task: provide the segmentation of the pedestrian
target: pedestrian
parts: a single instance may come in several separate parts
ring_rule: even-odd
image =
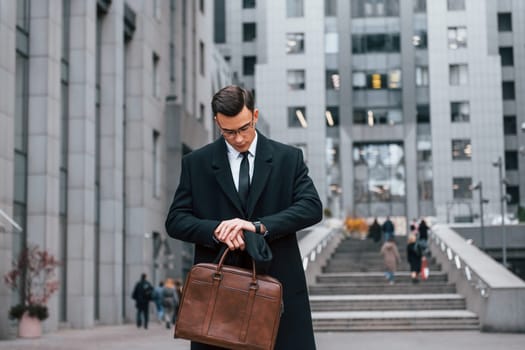
[[[410,271],[411,279],[412,283],[419,283],[419,274],[421,269],[422,257],[422,252],[420,246],[417,242],[417,237],[413,234],[409,234],[407,241],[407,260],[410,266]]]
[[[164,283],[162,280],[157,287],[156,286],[154,292],[153,296],[153,300],[155,304],[157,312],[157,319],[161,324],[164,318],[164,311],[162,303],[162,299],[164,287]]]
[[[422,240],[428,241],[428,232],[429,228],[425,220],[423,219],[422,219],[418,227],[419,239]]]
[[[152,299],[154,290],[153,286],[147,280],[147,276],[144,272],[141,276],[140,280],[136,283],[132,293],[132,297],[135,301],[136,311],[136,324],[139,329],[143,325],[144,329],[148,329],[149,311],[149,303]]]
[[[388,215],[385,221],[382,226],[383,233],[384,237],[384,242],[387,242],[392,235],[393,238],[395,230],[395,229],[394,225],[389,216]]]
[[[381,248],[380,252],[383,256],[385,268],[385,276],[391,285],[395,283],[395,273],[397,270],[397,265],[400,261],[400,257],[398,249],[393,235],[391,235],[386,242],[384,242]]]
[[[171,325],[175,308],[175,303],[178,302],[178,298],[176,297],[175,286],[174,280],[172,278],[168,278],[165,283],[162,296],[162,305],[164,309],[164,321],[167,329],[171,328]]]
[[[378,222],[377,218],[374,218],[372,225],[370,225],[368,234],[368,238],[371,239],[375,242],[379,242],[381,239],[381,235],[382,229],[379,223]]]
[[[180,181],[166,220],[166,230],[171,237],[195,244],[194,263],[213,262],[225,246],[235,253],[231,261],[242,267],[251,268],[251,259],[246,259],[245,235],[262,234],[272,252],[273,259],[265,272],[282,283],[284,309],[281,317],[275,349],[315,349],[315,343],[306,281],[296,235],[297,232],[322,220],[322,204],[306,167],[301,150],[266,138],[256,127],[259,111],[254,106],[252,92],[237,86],[228,86],[215,93],[211,104],[215,122],[223,137],[183,157]],[[190,349],[206,350],[220,348],[193,342]]]
[[[182,299],[182,283],[180,279],[175,279],[174,284],[175,282],[175,297],[176,301],[172,319],[172,324],[175,324],[177,317],[181,299]]]
[[[412,220],[410,224],[410,232],[408,233],[417,234],[418,228],[417,220],[415,218],[413,219]]]

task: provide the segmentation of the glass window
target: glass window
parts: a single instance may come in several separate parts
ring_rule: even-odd
[[[360,34],[352,35],[352,52],[355,54],[374,53],[378,53],[385,52],[383,53],[394,52],[400,52],[400,37],[399,33],[392,33],[390,34]]]
[[[417,105],[416,109],[417,111],[416,119],[418,124],[426,124],[430,123],[430,110],[429,105]]]
[[[469,102],[467,101],[461,101],[457,102],[451,102],[450,106],[451,112],[451,122],[469,122],[470,118],[470,109]]]
[[[503,32],[512,31],[512,18],[511,13],[498,13],[498,30],[499,32]]]
[[[386,73],[384,72],[373,71],[369,72],[361,72],[357,71],[353,72],[352,77],[352,84],[354,89],[397,89],[401,88],[401,69],[393,69]]]
[[[501,59],[501,65],[504,66],[512,66],[514,65],[513,54],[513,47],[501,47],[499,48],[499,52]]]
[[[427,7],[426,6],[426,0],[413,0],[414,2],[414,12],[417,13],[422,13],[426,12]]]
[[[329,32],[331,33],[325,33],[325,53],[328,54],[334,54],[339,52],[338,46],[339,42],[338,33],[334,32]]]
[[[30,1],[28,0],[18,0],[17,2],[16,0],[17,12],[17,19],[16,23],[18,28],[19,28],[25,32],[29,32],[29,6]]]
[[[326,89],[329,90],[339,90],[340,86],[340,78],[339,74],[337,70],[326,70]]]
[[[302,106],[296,106],[292,107],[288,107],[288,127],[293,128],[299,128],[297,127],[307,128],[308,124],[307,123],[306,111],[306,107]]]
[[[250,42],[255,40],[256,38],[256,23],[252,22],[247,22],[249,23],[243,23],[243,42]]]
[[[406,192],[405,179],[404,152],[402,144],[367,144],[355,143],[353,149],[354,174],[355,182],[355,201],[359,203],[376,202],[401,202],[405,200]]]
[[[391,89],[397,89],[401,88],[402,84],[401,75],[401,70],[399,69],[394,69],[389,71],[388,76],[388,88]]]
[[[449,66],[449,79],[450,85],[466,85],[468,82],[468,66],[465,64],[453,64]]]
[[[472,150],[471,143],[470,139],[455,139],[457,140],[452,140],[452,159],[455,160],[470,160],[472,155]]]
[[[471,189],[472,183],[472,178],[470,177],[454,177],[453,180],[453,198],[456,199],[472,199],[472,193]]]
[[[288,88],[291,90],[304,90],[305,88],[305,70],[287,70],[287,78]]]
[[[398,124],[402,122],[402,113],[401,109],[393,108],[369,108],[371,109],[355,108],[353,114],[353,123],[356,124],[367,125],[371,127],[375,125],[393,125]]]
[[[255,73],[256,56],[244,56],[243,59],[243,75],[248,76],[253,76]]]
[[[256,6],[256,0],[243,0],[242,7],[246,9],[249,8],[255,8]]]
[[[454,11],[465,10],[465,0],[447,0],[447,9],[450,11]]]
[[[505,169],[508,170],[518,170],[518,151],[512,150],[508,150],[506,151],[505,152]]]
[[[416,86],[428,86],[429,84],[429,74],[428,67],[424,66],[417,66],[416,69],[415,73],[416,79]]]
[[[433,181],[431,180],[423,180],[418,182],[418,192],[419,200],[426,201],[432,201],[433,199]]]
[[[160,197],[161,189],[161,180],[160,182],[161,171],[160,166],[161,166],[159,146],[159,139],[160,135],[158,131],[154,130],[153,133],[153,152],[152,156],[153,160],[153,170],[152,168],[153,174],[153,195],[156,199]]]
[[[286,0],[286,9],[287,17],[303,17],[304,15],[304,5],[303,0]]]
[[[507,135],[516,135],[517,133],[517,127],[516,116],[514,115],[510,115],[508,116],[504,116],[504,134]]]
[[[414,34],[412,40],[413,46],[417,49],[425,49],[428,47],[427,40],[427,31],[425,30],[420,30],[415,33]]]
[[[335,106],[328,106],[325,112],[326,126],[329,127],[334,127],[339,126],[339,107]]]
[[[304,53],[304,33],[287,33],[286,36],[286,53],[289,54],[299,54]]]
[[[324,1],[325,15],[327,17],[333,17],[337,16],[337,0],[326,0]]]
[[[158,55],[154,53],[153,54],[152,60],[153,62],[153,73],[151,79],[152,77],[152,92],[153,96],[158,97],[159,97],[160,92],[159,79],[159,63],[160,59]]]
[[[214,43],[226,43],[226,9],[225,0],[215,0],[214,5]]]
[[[520,195],[519,186],[512,185],[508,185],[507,187],[506,185],[506,194],[510,196],[510,200],[509,200],[508,204],[513,205],[518,205],[520,202]]]
[[[451,49],[466,48],[467,46],[467,28],[463,26],[459,27],[449,27],[448,30],[448,47]]]
[[[514,100],[515,98],[515,85],[514,81],[504,81],[502,84],[503,101],[504,100]]]
[[[356,18],[361,17],[386,17],[399,16],[399,0],[355,0],[351,2],[352,8],[352,17]]]
[[[205,50],[205,46],[204,42],[200,41],[199,45],[200,55],[200,74],[204,77],[206,73],[205,60],[206,55]]]

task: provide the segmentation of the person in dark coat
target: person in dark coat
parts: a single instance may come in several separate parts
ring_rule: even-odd
[[[419,237],[420,240],[424,240],[427,241],[428,239],[428,232],[429,228],[424,219],[422,219],[418,227]]]
[[[149,314],[149,302],[153,299],[154,287],[147,281],[147,277],[145,273],[143,273],[140,280],[136,283],[132,293],[132,297],[135,301],[136,311],[136,324],[139,329],[143,325],[146,330],[148,328]]]
[[[389,216],[388,215],[385,221],[382,226],[383,233],[384,237],[384,241],[386,242],[390,239],[389,238],[394,236],[395,235],[394,230],[395,232],[395,229],[394,225]]]
[[[374,218],[374,220],[372,224],[369,228],[368,238],[373,240],[375,242],[379,242],[381,239],[381,235],[382,229],[379,223],[378,222],[377,218]]]
[[[417,238],[414,234],[410,234],[407,239],[407,249],[406,247],[407,255],[407,260],[410,266],[411,278],[413,284],[419,282],[419,274],[421,269],[422,259],[422,253],[420,248],[417,243]]]
[[[227,255],[242,257],[245,253],[245,240],[243,230],[262,235],[273,253],[273,259],[266,273],[282,282],[284,311],[281,317],[275,350],[301,349],[306,350],[315,349],[315,343],[306,280],[296,236],[296,232],[319,222],[322,218],[322,204],[306,167],[301,150],[266,138],[256,127],[258,116],[251,93],[237,86],[227,86],[213,95],[212,106],[215,123],[222,134],[221,138],[183,157],[180,181],[166,220],[166,229],[169,236],[195,244],[194,263],[213,262],[225,245],[236,254]],[[245,157],[249,164],[249,188],[247,198],[244,196],[246,181],[242,171]],[[221,349],[192,341],[191,350]],[[251,267],[247,259],[240,258],[233,261],[237,265],[247,268]]]

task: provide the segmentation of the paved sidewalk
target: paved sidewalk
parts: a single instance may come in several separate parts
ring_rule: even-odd
[[[383,350],[419,350],[423,348],[427,350],[487,350],[491,349],[520,350],[524,349],[525,339],[525,334],[503,334],[499,333],[459,332],[364,332],[342,333],[316,333],[317,350],[350,349]],[[101,326],[88,330],[62,330],[44,335],[40,338],[32,340],[20,339],[0,341],[0,350],[146,350],[157,349],[186,350],[190,349],[188,340],[173,339],[172,330],[168,330],[159,324],[152,324],[149,330],[137,329],[134,325],[112,326]]]

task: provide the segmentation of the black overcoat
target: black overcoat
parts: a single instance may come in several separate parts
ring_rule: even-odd
[[[315,344],[306,282],[296,235],[297,231],[319,222],[322,218],[322,205],[304,162],[301,150],[268,139],[258,132],[254,169],[246,213],[244,213],[233,180],[227,155],[227,147],[222,137],[216,141],[183,157],[180,181],[166,220],[166,230],[171,237],[195,244],[194,263],[211,262],[215,260],[221,247],[213,238],[213,231],[221,221],[238,217],[253,221],[260,220],[269,231],[265,238],[273,253],[273,259],[267,273],[277,279],[283,284],[284,313],[282,315],[275,349],[281,350],[298,349],[306,350],[315,349]],[[192,343],[192,349],[218,349],[205,345]]]

